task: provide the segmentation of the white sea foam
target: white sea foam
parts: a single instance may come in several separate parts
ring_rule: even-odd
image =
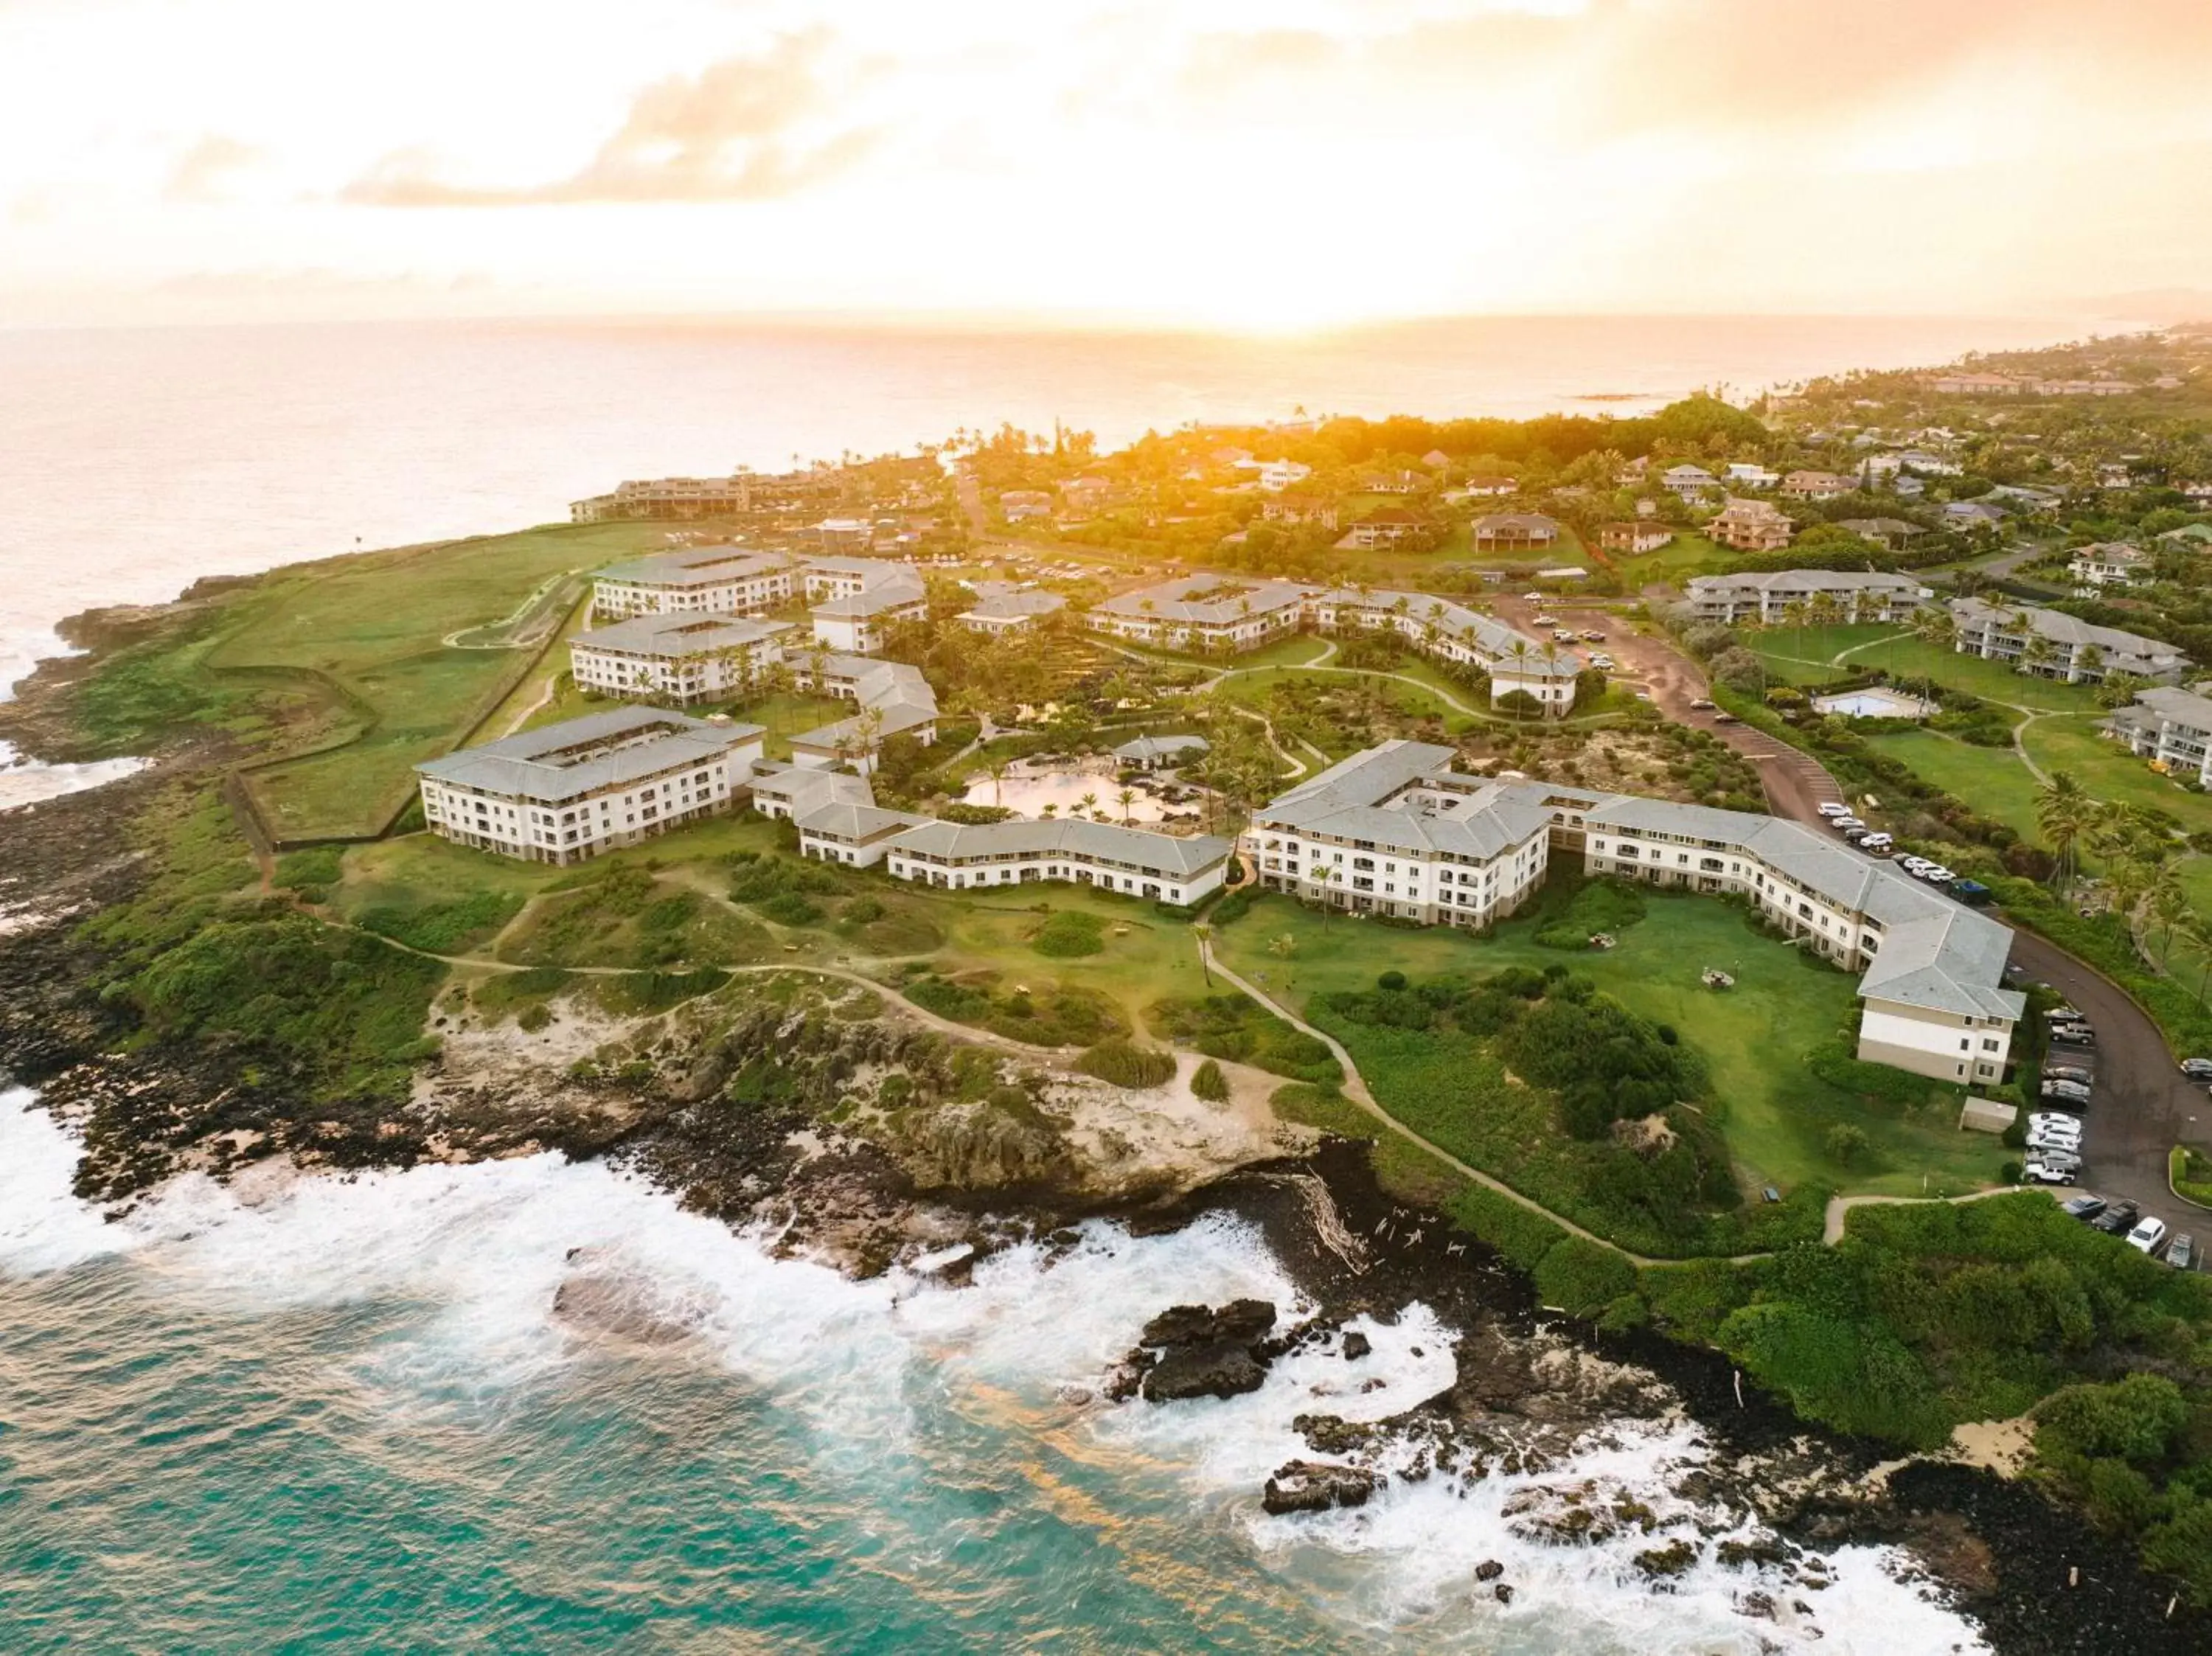
[[[145,768],[148,761],[143,758],[129,757],[76,763],[50,763],[21,757],[10,743],[0,740],[0,811],[113,782]]]
[[[1407,1410],[1452,1383],[1451,1337],[1425,1306],[1354,1323],[1373,1344],[1368,1358],[1348,1364],[1334,1342],[1280,1358],[1259,1392],[1229,1400],[1093,1408],[1069,1425],[1054,1389],[1096,1380],[1164,1303],[1260,1296],[1299,1315],[1298,1291],[1255,1230],[1217,1216],[1168,1235],[1134,1238],[1112,1224],[1090,1223],[1072,1251],[1018,1247],[986,1259],[957,1289],[909,1271],[855,1283],[822,1266],[786,1259],[608,1168],[548,1156],[471,1167],[247,1181],[238,1190],[197,1176],[178,1180],[113,1225],[69,1195],[70,1140],[20,1091],[0,1095],[0,1269],[20,1276],[120,1253],[204,1308],[240,1315],[367,1302],[420,1302],[426,1314],[344,1359],[353,1395],[398,1417],[419,1410],[489,1411],[520,1403],[591,1350],[551,1313],[573,1248],[589,1248],[592,1269],[656,1285],[666,1305],[695,1313],[702,1352],[810,1426],[823,1467],[861,1483],[900,1476],[917,1398],[935,1388],[1009,1397],[1085,1439],[1106,1465],[1182,1490],[1197,1520],[1242,1539],[1284,1584],[1368,1635],[1434,1648],[1598,1652],[1756,1652],[1763,1638],[1787,1648],[1895,1653],[1982,1649],[1969,1625],[1895,1576],[1888,1551],[1849,1548],[1832,1559],[1832,1586],[1814,1592],[1764,1571],[1698,1564],[1658,1592],[1634,1569],[1634,1555],[1690,1528],[1563,1547],[1517,1535],[1504,1507],[1530,1485],[1593,1481],[1597,1505],[1625,1494],[1668,1518],[1689,1514],[1669,1486],[1709,1453],[1692,1427],[1632,1425],[1595,1437],[1565,1465],[1542,1475],[1394,1481],[1364,1508],[1315,1515],[1265,1516],[1255,1494],[1276,1465],[1311,1454],[1291,1423],[1302,1412],[1375,1421]],[[1516,1598],[1501,1606],[1472,1573],[1486,1558],[1501,1562]],[[1779,1620],[1747,1619],[1741,1598],[1756,1590],[1774,1598]]]

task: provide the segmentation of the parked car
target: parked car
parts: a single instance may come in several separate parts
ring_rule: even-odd
[[[2067,1022],[2077,1022],[2084,1020],[2084,1014],[2069,1004],[2062,1004],[2053,1007],[2045,1009],[2042,1015],[2047,1023]]]
[[[2043,1066],[2042,1074],[2045,1080],[2060,1080],[2075,1083],[2086,1086],[2094,1080],[2094,1071],[2086,1066],[2065,1064],[2047,1064]]]
[[[1825,817],[1834,817],[1850,814],[1850,805],[1838,802],[1821,802],[1816,804],[1817,813]]]
[[[1732,713],[1725,711],[1720,711],[1713,714],[1713,722],[1717,725],[1732,725],[1739,722],[1737,717]]]
[[[1616,664],[1613,658],[1607,654],[1601,652],[1595,652],[1589,658],[1590,665],[1601,670],[1609,670],[1613,669]]]
[[[1923,870],[1936,865],[1927,859],[1914,854],[1905,854],[1898,859],[1900,867],[1917,876]]]
[[[2107,1205],[2104,1198],[2093,1195],[2085,1194],[2069,1199],[2063,1204],[2062,1210],[2069,1216],[2085,1222],[2094,1219],[2103,1212]]]
[[[1715,702],[1708,698],[1697,698],[1692,700],[1688,705],[1692,711],[1712,711],[1716,706]]]
[[[2196,1269],[2196,1250],[2192,1235],[2185,1233],[2176,1235],[2169,1245],[2166,1255],[2166,1263],[2177,1270],[2188,1271]]]
[[[1872,831],[1863,826],[1844,828],[1841,835],[1846,843],[1856,845],[1863,844]]]
[[[1870,852],[1887,852],[1893,844],[1893,837],[1887,832],[1875,831],[1868,834],[1860,842],[1861,849]]]
[[[2089,1084],[2061,1079],[2047,1079],[2040,1086],[2041,1095],[2047,1099],[2069,1100],[2087,1103],[2093,1095]]]
[[[1540,605],[1547,601],[1544,594],[1536,591],[1522,594],[1522,601],[1528,604]]]
[[[2069,1166],[2058,1160],[2030,1156],[2022,1165],[2023,1182],[2063,1186],[2074,1184],[2079,1177],[2078,1162]]]
[[[1829,819],[1829,827],[1839,832],[1853,828],[1864,829],[1866,826],[1863,820],[1854,816],[1847,815]]]
[[[1917,877],[1932,885],[1947,885],[1957,877],[1953,871],[1940,864],[1934,864],[1917,871]]]
[[[2053,1146],[2030,1149],[2027,1159],[2039,1162],[2047,1167],[2078,1174],[2083,1166],[2083,1159],[2077,1149]]]
[[[2107,1207],[2105,1212],[2092,1222],[2095,1228],[2110,1234],[2123,1234],[2132,1228],[2139,1214],[2139,1205],[2132,1201],[2124,1200]]]
[[[1577,634],[1571,628],[1555,628],[1553,636],[1555,642],[1571,644],[1577,641]]]
[[[2068,1133],[2049,1130],[2027,1134],[2027,1148],[2029,1151],[2048,1158],[2053,1151],[2076,1157],[2081,1154],[2082,1145],[2081,1137],[2078,1132]]]
[[[2212,1082],[2212,1059],[2193,1057],[2181,1060],[2179,1068],[2185,1075],[2194,1080]]]
[[[2083,1125],[2078,1116],[2059,1112],[2036,1112],[2028,1116],[2027,1125],[2030,1130],[2042,1126],[2071,1127],[2078,1131]]]
[[[2054,1026],[2049,1033],[2051,1041],[2057,1044],[2087,1046],[2095,1045],[2094,1028],[2086,1023]]]
[[[1592,643],[1604,643],[1607,640],[1607,634],[1601,631],[1592,629],[1586,629],[1580,634],[1583,640]]]
[[[2155,1254],[2166,1238],[2167,1228],[2164,1221],[2154,1216],[2142,1219],[2126,1236],[2129,1245],[2147,1254]]]
[[[1990,888],[1980,882],[1967,878],[1960,878],[1952,882],[1950,888],[1953,895],[1961,901],[1972,906],[1984,906],[1991,901],[1994,895]]]

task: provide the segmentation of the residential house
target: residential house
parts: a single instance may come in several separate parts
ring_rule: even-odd
[[[1052,494],[1042,490],[1009,490],[1000,493],[999,503],[1001,513],[1009,524],[1034,519],[1049,519],[1054,510]]]
[[[1722,511],[1705,525],[1705,533],[1715,542],[1740,550],[1765,551],[1778,549],[1790,544],[1795,525],[1778,508],[1765,501],[1729,497]]]
[[[1311,475],[1311,467],[1306,464],[1284,460],[1276,460],[1256,465],[1259,486],[1265,492],[1280,494],[1307,480]]]
[[[1781,490],[1784,497],[1800,500],[1829,500],[1853,492],[1856,485],[1851,478],[1833,472],[1801,470],[1790,471],[1782,481]]]
[[[1550,549],[1559,540],[1559,525],[1553,519],[1538,513],[1495,513],[1475,519],[1472,532],[1473,543],[1477,552]]]
[[[2125,586],[2152,577],[2154,561],[2149,553],[2138,547],[2121,543],[2099,543],[2075,548],[2069,559],[2067,572],[2079,587]]]
[[[1949,604],[1954,624],[1954,648],[1960,652],[2009,663],[2027,674],[2072,682],[2100,682],[2110,673],[2121,672],[2155,682],[2177,682],[2191,665],[2187,658],[2170,644],[2114,628],[2095,625],[2065,612],[2023,604],[1990,604],[1978,598],[1960,598]]]
[[[1717,478],[1702,467],[1686,463],[1671,467],[1662,475],[1662,485],[1686,502],[1693,502],[1704,494],[1717,487]]]
[[[1264,521],[1296,525],[1315,524],[1334,531],[1339,525],[1339,509],[1335,502],[1325,497],[1308,494],[1287,492],[1263,501],[1260,513]]]
[[[1782,481],[1781,475],[1758,463],[1729,463],[1725,468],[1722,481],[1728,488],[1741,488],[1757,490],[1773,488]]]
[[[1887,517],[1839,520],[1838,526],[1893,551],[1924,531],[1917,525],[1908,521]]]
[[[1599,531],[1599,545],[1603,551],[1634,555],[1650,553],[1668,543],[1674,538],[1674,531],[1651,518],[1634,521],[1607,523]]]
[[[1471,498],[1508,498],[1517,492],[1519,486],[1516,481],[1510,477],[1485,476],[1468,478],[1455,491],[1460,495]]]
[[[1430,519],[1419,513],[1397,506],[1386,506],[1371,510],[1352,524],[1346,538],[1352,546],[1369,549],[1394,546],[1425,536],[1433,527]]]
[[[875,526],[872,520],[865,518],[832,517],[822,520],[813,526],[817,540],[824,553],[834,555],[866,553],[874,545]]]
[[[1989,502],[1977,500],[1946,502],[1942,509],[1942,515],[1947,525],[1963,530],[2000,528],[2006,521],[2008,514],[2002,507]]]
[[[766,731],[759,725],[705,721],[652,707],[629,706],[540,727],[456,752],[416,766],[425,822],[430,832],[455,843],[531,861],[565,865],[657,835],[677,825],[729,810],[748,787],[752,765],[762,758]]]

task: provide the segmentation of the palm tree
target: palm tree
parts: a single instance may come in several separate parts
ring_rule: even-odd
[[[2075,846],[2095,822],[2097,804],[2071,772],[2058,770],[2039,789],[2035,808],[2037,825],[2055,858],[2053,883],[2062,893],[2069,889],[2075,869]]]
[[[1517,676],[1525,677],[1527,660],[1530,652],[1528,642],[1526,639],[1516,635],[1510,649],[1510,652],[1513,659]],[[1516,708],[1516,719],[1522,717]]]
[[[1098,800],[1098,796],[1094,790],[1085,793],[1078,802],[1085,816],[1096,816]]]
[[[1119,790],[1115,797],[1122,810],[1122,821],[1125,827],[1130,823],[1133,802],[1137,796],[1134,789],[1125,786]]]
[[[1956,626],[1954,618],[1947,608],[1937,607],[1923,612],[1916,621],[1911,630],[1915,639],[1936,650],[1955,650]],[[1923,663],[1923,701],[1933,701],[1933,661]]]
[[[1298,943],[1294,934],[1285,932],[1271,939],[1267,945],[1268,951],[1279,958],[1288,959],[1295,955]]]
[[[2171,943],[2176,928],[2191,918],[2191,907],[2175,866],[2169,861],[2160,863],[2154,874],[2146,899],[2149,919],[2161,928],[2160,955],[2162,966],[2170,960]]]
[[[984,767],[994,786],[994,806],[1003,806],[1002,787],[1003,779],[1009,768],[1009,762],[1003,758],[994,758]]]
[[[1212,986],[1210,967],[1210,943],[1214,932],[1213,925],[1204,921],[1194,922],[1191,928],[1197,939],[1201,966],[1206,986],[1209,990]]]
[[[1328,923],[1334,905],[1330,901],[1330,887],[1342,877],[1340,870],[1330,864],[1321,864],[1311,870],[1313,878],[1321,889],[1324,928]]]

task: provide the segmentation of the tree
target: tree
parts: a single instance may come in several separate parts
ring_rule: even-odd
[[[1078,803],[1084,814],[1087,816],[1096,816],[1099,797],[1095,791],[1088,791],[1080,797]]]
[[[2070,888],[2076,869],[2075,852],[2077,845],[2089,831],[2096,818],[2097,804],[2071,772],[2057,771],[2039,789],[2036,804],[2037,826],[2057,861],[2053,883],[2062,894]]]
[[[1297,941],[1294,934],[1286,932],[1275,936],[1267,945],[1269,952],[1279,958],[1289,959],[1295,955],[1297,946]]]
[[[1122,810],[1122,821],[1125,827],[1131,822],[1131,808],[1136,795],[1135,789],[1125,786],[1118,791],[1115,797]]]
[[[1211,942],[1214,933],[1214,928],[1210,923],[1200,921],[1194,923],[1191,928],[1197,940],[1198,949],[1206,987],[1210,990],[1212,986],[1210,968]]]
[[[1869,1140],[1863,1129],[1853,1123],[1841,1122],[1831,1126],[1824,1136],[1824,1148],[1828,1157],[1838,1165],[1847,1167],[1853,1165],[1868,1150]]]

